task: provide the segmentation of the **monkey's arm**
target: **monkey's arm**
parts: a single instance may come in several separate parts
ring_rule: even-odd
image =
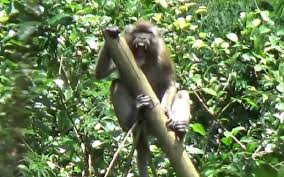
[[[163,109],[164,109],[165,113],[168,114],[171,109],[175,96],[177,92],[176,85],[175,81],[171,81],[169,86],[167,90],[165,92],[161,100],[161,104]]]
[[[97,62],[95,70],[95,75],[96,79],[102,79],[108,76],[116,67],[113,61],[110,56],[109,51],[106,45],[107,44],[104,44],[101,49],[97,59]]]

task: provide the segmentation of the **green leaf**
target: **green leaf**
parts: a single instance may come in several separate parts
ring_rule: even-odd
[[[284,103],[279,103],[275,105],[275,108],[280,111],[284,111]]]
[[[221,140],[222,143],[228,146],[230,146],[231,145],[233,141],[231,137],[223,137]]]
[[[234,128],[233,128],[231,132],[233,136],[234,135],[235,136],[236,135],[241,131],[246,129],[243,127],[236,127]]]
[[[163,14],[161,13],[155,13],[155,15],[151,18],[157,22],[160,22],[163,16]]]
[[[7,15],[5,10],[1,10],[0,13],[0,23],[4,23],[8,21],[9,20],[9,16]]]
[[[20,27],[18,32],[17,33],[18,36],[20,40],[26,40],[33,34],[40,24],[40,22],[34,21],[27,21],[29,22],[24,22],[20,24]]]
[[[56,25],[60,24],[67,25],[71,23],[73,19],[73,17],[68,14],[62,13],[63,14],[58,14],[54,16],[50,19],[48,20],[48,24],[51,25]]]
[[[207,33],[203,32],[201,32],[197,35],[199,35],[199,37],[203,39],[207,37]]]
[[[188,146],[186,146],[186,151],[189,152],[191,153],[189,154],[204,154],[204,151],[201,149],[197,148],[192,145]]]
[[[258,108],[258,106],[255,101],[250,98],[244,98],[244,99],[248,104],[254,108]]]
[[[70,100],[72,98],[73,94],[73,92],[71,88],[67,87],[64,91],[64,95],[66,100]]]
[[[280,84],[276,86],[276,88],[279,92],[284,93],[284,83],[280,83]]]
[[[259,36],[255,36],[254,43],[254,49],[258,52],[260,53],[260,51],[261,53],[264,47],[264,41],[265,37],[262,35],[257,35]]]
[[[284,175],[284,166],[282,166],[278,172],[278,176],[276,177],[283,177]]]
[[[191,124],[190,126],[194,132],[198,133],[203,136],[207,135],[206,134],[206,133],[205,129],[203,125],[199,123],[193,123],[195,124]]]
[[[217,92],[210,88],[202,88],[203,91],[208,94],[215,96],[217,96]]]
[[[173,24],[174,25],[176,29],[178,29],[182,30],[189,27],[190,23],[189,25],[189,21],[188,23],[185,18],[181,17],[177,18]]]
[[[278,68],[279,68],[278,71],[279,69],[279,73],[284,79],[284,63],[281,63]]]
[[[265,34],[271,32],[271,29],[263,25],[262,24],[259,28],[259,32],[262,34]]]
[[[98,45],[96,41],[97,38],[95,37],[88,37],[87,36],[86,41],[90,48],[94,50],[98,50]]]
[[[277,32],[276,34],[279,36],[284,36],[284,26],[282,26]]]
[[[256,173],[255,173],[256,175],[254,176],[259,177],[277,177],[277,173],[276,169],[269,164],[262,164],[255,169]]]

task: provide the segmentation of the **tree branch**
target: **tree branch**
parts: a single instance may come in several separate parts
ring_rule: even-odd
[[[119,37],[118,34],[119,33],[118,29],[112,28],[105,31],[106,50],[108,50],[118,69],[120,73],[120,77],[127,83],[132,93],[136,95],[141,94],[145,94],[150,96],[155,106],[153,109],[146,112],[146,116],[147,118],[145,123],[150,127],[153,133],[154,137],[156,137],[159,145],[166,154],[170,160],[178,176],[185,177],[199,177],[199,176],[187,153],[183,149],[182,143],[176,138],[174,132],[168,130],[165,125],[166,125],[167,118],[164,112],[161,108],[160,101],[159,101],[143,73],[137,65],[134,59],[133,55],[124,39]]]

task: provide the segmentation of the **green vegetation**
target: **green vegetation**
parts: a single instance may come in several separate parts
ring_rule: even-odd
[[[150,20],[159,27],[175,61],[180,89],[186,89],[191,93],[193,118],[185,142],[185,146],[202,177],[284,177],[284,19],[284,0],[213,0],[209,1],[203,0],[188,1],[182,0],[92,0],[88,1],[78,0],[66,0],[62,1],[48,0],[43,1],[31,0],[0,0],[0,166],[1,176],[9,177],[14,176],[38,177],[61,176],[103,176],[114,154],[125,135],[119,127],[109,100],[109,88],[111,80],[116,74],[103,81],[95,81],[94,76],[94,68],[99,50],[103,42],[102,29],[110,25],[116,25],[123,29],[126,25],[141,19]],[[152,139],[153,162],[156,167],[158,176],[174,177],[174,171],[164,154],[155,144],[156,140]],[[137,177],[136,165],[127,166],[125,163],[132,146],[132,139],[130,138],[121,152],[111,176],[120,176],[129,168],[130,173]]]

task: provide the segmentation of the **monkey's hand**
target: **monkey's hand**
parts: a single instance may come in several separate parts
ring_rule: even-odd
[[[188,121],[182,120],[176,120],[172,119],[170,115],[171,115],[169,112],[169,119],[166,124],[169,129],[175,132],[176,135],[179,139],[181,141],[183,140],[185,135],[187,131]]]
[[[167,106],[162,105],[162,110],[163,108],[164,112],[168,118],[169,118],[169,117],[171,110],[171,106],[167,105]]]
[[[152,109],[154,108],[154,104],[152,100],[148,95],[141,94],[137,96],[136,99],[136,107],[138,110],[141,109]]]

